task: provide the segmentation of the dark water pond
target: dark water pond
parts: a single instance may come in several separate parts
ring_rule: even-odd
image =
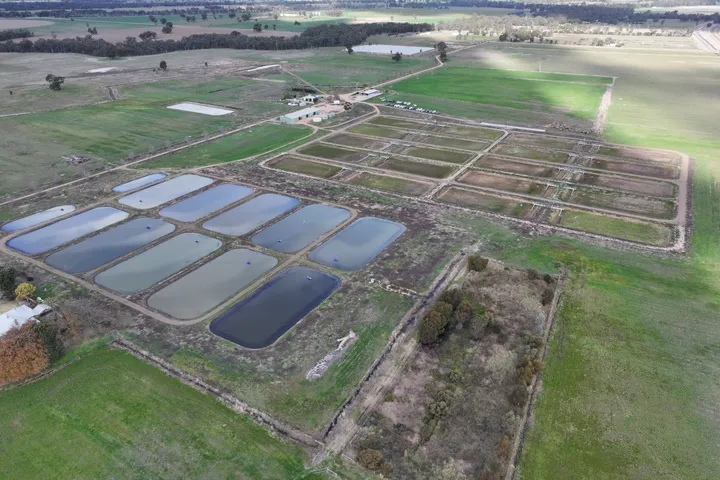
[[[340,208],[332,207],[325,205],[308,205],[253,236],[252,241],[257,244],[267,248],[286,253],[296,252],[308,246],[320,236],[326,233],[350,217],[350,211]]]
[[[230,236],[242,236],[297,206],[301,202],[294,198],[276,194],[262,194],[207,221],[202,225],[205,229]]]
[[[14,238],[6,244],[12,248],[28,254],[35,254],[47,252],[59,246],[124,220],[130,215],[126,212],[112,207],[98,207],[59,221],[23,235]]]
[[[166,177],[167,175],[163,173],[155,173],[153,174],[147,175],[122,184],[118,185],[112,189],[115,192],[127,192],[162,179]]]
[[[185,222],[193,222],[242,199],[253,193],[251,188],[235,185],[227,184],[223,184],[204,191],[196,195],[164,208],[158,213],[162,216]]]
[[[338,288],[341,282],[339,278],[305,266],[293,266],[282,272],[259,288],[251,295],[233,306],[214,320],[210,326],[211,332],[221,337],[244,347],[255,349],[265,347],[272,344],[306,315],[319,305]]]
[[[10,222],[2,226],[1,230],[8,232],[11,232],[25,229],[45,222],[50,220],[75,211],[76,207],[73,205],[61,205],[63,206],[54,207]]]
[[[119,199],[119,203],[138,209],[151,209],[202,188],[214,182],[213,179],[193,174],[179,176],[123,197]]]
[[[45,259],[46,263],[61,270],[71,273],[87,272],[137,249],[175,231],[175,226],[161,220],[150,218],[137,218],[73,245],[52,254]]]
[[[222,243],[218,240],[207,236],[195,233],[185,233],[176,236],[137,255],[115,265],[95,276],[96,283],[123,294],[132,294],[142,291],[176,273],[221,247]]]
[[[190,320],[201,316],[237,293],[272,268],[276,266],[278,262],[276,258],[251,250],[243,248],[229,251],[179,279],[150,296],[148,300],[148,305],[173,317],[184,320]]]
[[[357,270],[368,264],[383,250],[404,233],[406,227],[402,224],[383,219],[372,217],[364,217],[355,221],[343,229],[321,245],[310,252],[309,257],[313,261],[343,270]]]

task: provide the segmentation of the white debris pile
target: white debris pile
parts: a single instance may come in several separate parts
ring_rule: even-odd
[[[86,162],[90,160],[90,157],[81,156],[75,155],[73,155],[69,157],[63,157],[63,160],[64,159],[73,165],[78,165]]]
[[[338,347],[320,360],[306,375],[306,380],[313,380],[321,377],[329,368],[332,364],[336,362],[349,347],[357,340],[358,336],[351,330],[349,334],[344,337],[336,340],[339,342]]]

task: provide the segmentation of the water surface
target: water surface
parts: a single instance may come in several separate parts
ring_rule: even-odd
[[[179,279],[150,296],[148,300],[148,305],[173,317],[185,320],[196,318],[209,311],[243,289],[277,264],[278,260],[274,257],[244,248],[229,251]]]
[[[294,198],[276,194],[262,194],[205,222],[203,228],[229,236],[242,236],[297,206],[301,202]]]
[[[310,205],[302,208],[253,236],[252,241],[257,244],[280,252],[289,253],[296,252],[308,246],[318,238],[349,218],[350,214],[349,210],[323,205]]]
[[[214,320],[210,326],[211,332],[225,339],[247,348],[262,348],[272,344],[306,315],[319,305],[339,287],[340,279],[312,268],[301,266],[293,266],[282,272],[263,285],[251,295],[233,306]]]
[[[73,205],[63,205],[61,206],[55,207],[27,216],[8,223],[2,226],[1,230],[8,232],[11,232],[26,229],[66,214],[73,212],[77,208]]]
[[[31,232],[21,235],[10,240],[7,245],[26,254],[35,254],[47,252],[59,246],[124,220],[130,215],[126,212],[112,207],[98,207],[80,213],[76,215],[56,222]]]
[[[193,222],[242,199],[253,193],[252,188],[229,184],[223,184],[204,191],[200,193],[160,210],[159,215],[184,222]]]
[[[166,177],[167,175],[163,173],[153,173],[116,186],[112,190],[115,192],[126,192],[149,184],[162,179]]]
[[[398,238],[407,228],[402,224],[383,219],[372,217],[364,217],[355,221],[343,229],[321,245],[310,252],[309,258],[316,262],[344,270],[357,270],[368,264],[382,251]]]
[[[115,265],[95,276],[96,283],[123,294],[132,294],[142,291],[176,273],[207,255],[220,248],[222,244],[219,240],[203,235],[195,233],[185,233],[176,236],[137,255]]]
[[[153,208],[202,188],[214,182],[213,179],[193,174],[179,176],[123,197],[119,199],[119,203],[138,209],[148,209]]]
[[[137,249],[175,231],[175,226],[161,220],[150,218],[137,218],[56,252],[47,257],[45,261],[50,265],[66,272],[72,273],[87,272]]]

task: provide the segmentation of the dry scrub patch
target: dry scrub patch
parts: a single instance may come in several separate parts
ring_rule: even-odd
[[[677,179],[680,175],[679,170],[675,167],[660,165],[655,166],[601,158],[594,158],[590,163],[589,167],[598,169],[621,173],[625,173],[665,179]]]
[[[536,182],[515,177],[488,173],[470,169],[465,172],[458,180],[458,182],[476,186],[500,190],[515,193],[539,196],[548,188],[547,184]]]
[[[499,214],[523,218],[530,211],[531,205],[527,200],[523,202],[505,197],[496,196],[454,187],[450,187],[445,190],[436,197],[439,201],[473,209],[486,211]]]
[[[476,167],[498,170],[504,172],[531,176],[547,178],[551,178],[557,176],[561,170],[557,168],[553,167],[525,163],[491,155],[486,155],[474,163]]]
[[[469,271],[461,286],[440,296],[434,309],[455,310],[445,332],[436,343],[421,346],[399,377],[399,381],[384,394],[384,401],[362,419],[362,429],[347,453],[361,461],[370,457],[370,452],[380,459],[373,468],[391,479],[466,478],[498,478],[506,469],[523,410],[528,399],[528,387],[541,366],[542,337],[556,284],[555,278],[529,270],[514,269],[492,261],[483,271]],[[455,476],[443,476],[451,471]]]

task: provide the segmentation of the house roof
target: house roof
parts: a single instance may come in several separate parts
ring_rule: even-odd
[[[0,336],[4,335],[9,330],[15,326],[20,326],[27,322],[27,321],[34,320],[34,317],[42,314],[52,309],[44,304],[38,304],[34,309],[24,304],[0,315]]]

